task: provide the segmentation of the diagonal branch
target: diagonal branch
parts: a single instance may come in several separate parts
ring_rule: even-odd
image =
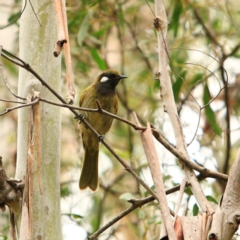
[[[179,116],[178,115],[176,105],[174,99],[173,93],[170,76],[169,72],[168,55],[166,43],[167,29],[167,18],[165,9],[164,4],[162,0],[155,0],[155,6],[156,18],[154,21],[154,25],[157,32],[158,46],[159,70],[159,81],[161,81],[161,95],[163,99],[165,107],[169,116],[172,125],[176,140],[176,146],[179,152],[181,152],[184,156],[184,157],[190,161],[188,156],[187,149]],[[204,194],[193,170],[186,165],[182,162],[180,162],[187,177],[187,179],[191,184],[192,191],[203,212],[212,212],[211,206],[208,202]]]
[[[176,239],[175,230],[174,232],[173,223],[169,210],[168,205],[167,199],[165,193],[163,179],[157,154],[156,149],[154,145],[153,139],[150,127],[150,125],[148,122],[147,129],[143,131],[139,131],[141,140],[148,163],[152,177],[156,190],[159,204],[164,224],[165,225],[170,239]],[[135,120],[139,126],[139,123],[135,113],[134,114]]]

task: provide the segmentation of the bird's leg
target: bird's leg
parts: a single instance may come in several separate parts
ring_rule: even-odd
[[[82,113],[80,114],[79,115],[74,118],[78,120],[79,120],[80,124],[82,122],[85,117]]]
[[[104,140],[104,135],[99,135],[98,137],[98,141],[101,142]]]

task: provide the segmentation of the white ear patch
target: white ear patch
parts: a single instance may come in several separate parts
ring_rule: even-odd
[[[109,78],[105,76],[103,76],[100,81],[101,82],[105,82],[109,80]]]

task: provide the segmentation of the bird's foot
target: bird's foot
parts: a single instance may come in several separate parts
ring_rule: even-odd
[[[83,114],[80,114],[74,118],[78,120],[79,120],[80,124],[82,122],[85,117]]]
[[[101,142],[104,140],[104,135],[99,135],[98,137],[98,141]]]

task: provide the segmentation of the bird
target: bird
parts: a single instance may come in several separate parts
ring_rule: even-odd
[[[109,69],[101,73],[93,82],[93,83],[86,88],[80,98],[79,105],[81,107],[94,109],[98,108],[97,100],[101,107],[101,108],[113,114],[116,114],[118,110],[118,98],[115,89],[121,79],[128,78],[124,75],[120,75],[116,70]],[[83,146],[84,150],[84,154],[82,168],[79,183],[79,188],[82,190],[88,187],[94,192],[98,187],[98,166],[99,144],[99,140],[95,134],[82,122],[80,122],[80,130],[82,137]],[[80,111],[80,113],[99,134],[103,136],[109,131],[112,124],[113,118],[107,115],[103,114],[99,112],[94,112]]]

